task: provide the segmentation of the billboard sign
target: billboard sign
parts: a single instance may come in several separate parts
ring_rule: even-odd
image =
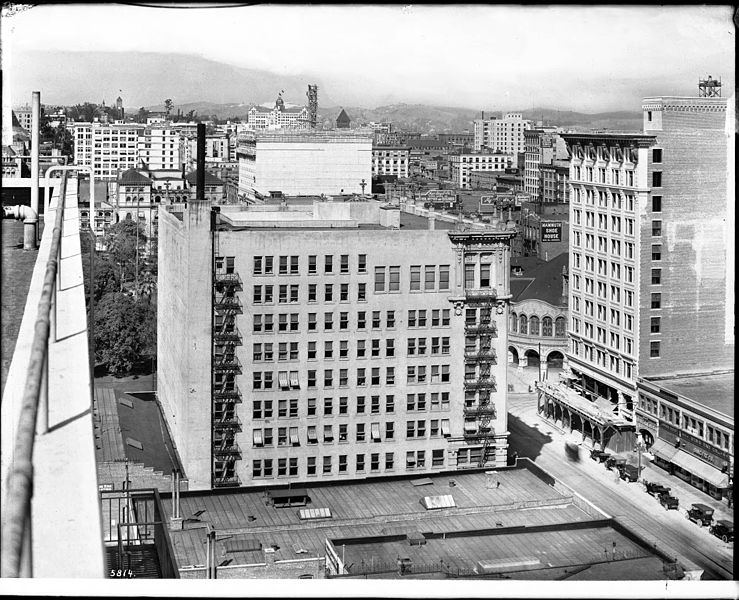
[[[456,202],[456,194],[455,190],[450,190],[432,189],[423,193],[422,198],[424,202],[433,205],[440,205],[448,207],[454,206]]]
[[[541,242],[562,242],[562,221],[541,221],[540,229],[541,233]]]
[[[496,196],[490,195],[480,196],[479,207],[479,212],[482,214],[493,213],[496,209]]]

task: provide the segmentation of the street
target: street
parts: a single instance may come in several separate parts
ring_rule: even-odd
[[[509,393],[508,400],[510,453],[517,452],[519,457],[528,457],[541,467],[627,526],[668,554],[691,561],[704,570],[703,579],[733,579],[733,542],[725,543],[708,532],[708,527],[701,527],[686,518],[685,510],[693,502],[703,502],[717,507],[714,519],[726,518],[733,521],[733,514],[727,506],[711,499],[678,478],[670,476],[661,469],[647,464],[642,471],[642,479],[662,482],[672,487],[672,493],[680,499],[680,509],[666,511],[655,498],[647,494],[642,482],[628,483],[618,478],[615,471],[611,471],[589,457],[589,449],[579,448],[579,457],[568,457],[565,453],[565,442],[580,442],[581,435],[571,435],[545,421],[536,411],[536,393],[519,393]]]

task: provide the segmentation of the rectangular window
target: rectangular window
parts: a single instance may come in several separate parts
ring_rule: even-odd
[[[340,273],[344,274],[349,272],[349,256],[347,255],[341,255],[340,258]]]
[[[339,460],[338,469],[339,473],[342,473],[347,471],[347,460],[348,456],[346,455],[339,455]]]
[[[279,259],[279,273],[280,275],[284,275],[288,273],[288,256],[280,256]]]
[[[660,220],[653,220],[652,223],[652,236],[661,236],[662,234],[662,221]]]
[[[651,296],[651,308],[653,309],[657,309],[661,308],[661,294],[659,293],[652,293]]]
[[[651,342],[650,343],[650,357],[659,357],[660,355],[660,342],[658,341],[653,341]]]
[[[395,326],[395,311],[393,310],[388,310],[386,313],[386,327],[389,329],[393,329]]]
[[[652,153],[652,162],[655,163],[662,163],[662,149],[657,148],[653,148]]]
[[[386,398],[386,413],[390,414],[394,413],[394,395],[387,395]]]
[[[323,467],[322,472],[325,474],[330,474],[332,470],[331,461],[331,456],[324,456],[323,459]]]
[[[379,293],[385,292],[385,283],[386,267],[375,267],[375,274],[374,291]]]
[[[317,329],[317,313],[309,313],[308,316],[308,329],[309,331],[313,331]]]
[[[661,212],[662,210],[662,196],[652,196],[652,211],[655,212]]]
[[[366,301],[366,284],[364,283],[358,283],[357,296],[357,301],[363,302]]]
[[[366,433],[365,432],[365,424],[361,423],[357,423],[359,424],[356,424],[356,441],[359,442],[364,442]]]
[[[331,284],[325,284],[324,295],[324,301],[327,302],[332,302],[333,300],[333,285]]]
[[[650,320],[650,332],[653,333],[659,333],[660,331],[661,317],[651,317]]]
[[[347,302],[349,299],[349,284],[347,283],[344,283],[340,284],[340,301],[343,302]]]
[[[425,266],[424,289],[426,291],[433,291],[435,288],[435,274],[436,270],[435,266],[430,266]]]
[[[309,255],[308,258],[308,274],[317,274],[317,256],[315,255]]]
[[[381,328],[381,311],[373,311],[372,316],[372,327],[373,329],[377,329]]]
[[[366,258],[366,254],[359,254],[358,257],[358,273],[366,273],[367,271]]]
[[[356,401],[356,410],[357,414],[364,414],[365,412],[366,407],[365,402],[365,397],[363,396],[357,396]]]
[[[308,376],[307,387],[310,388],[314,388],[316,387],[317,379],[316,370],[308,370]]]
[[[365,459],[364,454],[357,454],[356,457],[356,471],[364,471],[365,469]]]
[[[324,329],[325,331],[329,331],[333,329],[333,313],[331,312],[326,312],[325,314],[324,325]]]
[[[400,266],[389,266],[389,286],[388,291],[392,292],[396,292],[400,291]]]
[[[389,453],[385,453],[385,469],[386,471],[393,470],[394,466],[394,453],[390,452]]]
[[[450,265],[439,265],[439,290],[444,291],[450,289]]]
[[[333,272],[333,256],[331,255],[325,255],[324,273],[327,274],[332,274]]]
[[[656,171],[652,173],[652,187],[661,187],[662,185],[662,172]]]
[[[660,261],[661,259],[661,245],[657,244],[653,245],[652,244],[651,259],[654,261]]]
[[[657,285],[661,284],[661,269],[651,269],[651,283],[655,285]]]
[[[421,291],[421,266],[410,266],[410,291]]]

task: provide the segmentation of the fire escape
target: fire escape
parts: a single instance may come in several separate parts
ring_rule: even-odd
[[[234,272],[233,257],[225,258],[225,270],[223,257],[216,257],[216,267],[214,273],[213,313],[213,371],[212,375],[213,403],[212,413],[214,470],[213,479],[214,487],[225,487],[240,486],[240,481],[236,473],[236,461],[241,460],[241,451],[235,440],[235,434],[241,431],[241,423],[237,415],[236,407],[242,400],[236,381],[236,376],[242,373],[241,364],[236,355],[236,347],[242,345],[242,339],[236,324],[236,316],[244,311],[236,292],[242,291],[242,283],[238,273]]]
[[[488,459],[488,451],[495,433],[489,423],[496,417],[495,405],[491,394],[497,390],[492,365],[496,364],[496,354],[492,344],[492,338],[497,336],[497,330],[493,317],[497,299],[496,289],[492,288],[487,289],[466,290],[465,295],[466,312],[465,329],[467,344],[465,352],[465,407],[464,411],[465,419],[464,437],[469,441],[482,444],[478,466],[484,466]]]

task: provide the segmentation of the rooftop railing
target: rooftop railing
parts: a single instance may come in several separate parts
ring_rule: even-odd
[[[79,213],[76,203],[76,186],[71,189],[66,173],[62,179],[56,203],[51,202],[45,216],[47,223],[53,219],[53,225],[45,228],[28,292],[27,301],[6,382],[2,403],[2,536],[1,576],[5,578],[32,577],[104,577],[105,569],[101,539],[101,517],[97,491],[94,436],[91,409],[92,398],[79,229]]]

